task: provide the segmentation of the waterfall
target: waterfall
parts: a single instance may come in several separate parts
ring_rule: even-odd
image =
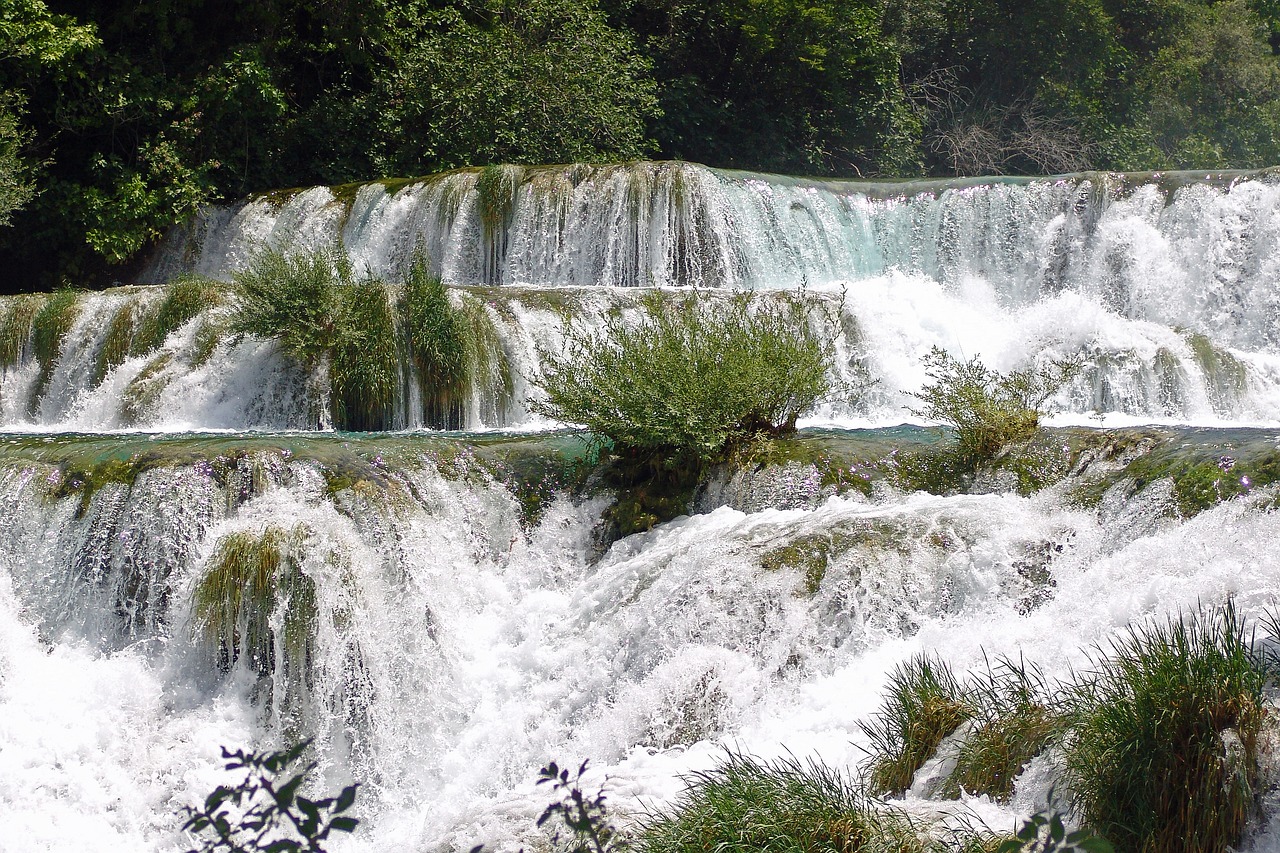
[[[359,830],[329,843],[334,853],[542,849],[540,765],[591,762],[587,785],[604,784],[620,822],[677,798],[683,775],[709,769],[731,749],[768,758],[794,754],[857,773],[870,743],[858,723],[876,711],[893,668],[918,652],[932,652],[963,676],[1003,656],[1026,659],[1057,680],[1082,670],[1130,626],[1229,600],[1254,619],[1280,595],[1280,289],[1280,184],[1274,171],[871,183],[763,176],[675,162],[609,166],[493,167],[425,178],[280,192],[209,210],[167,236],[135,284],[104,291],[0,297],[0,851],[175,851],[189,848],[180,813],[224,781],[220,747],[272,748],[310,737],[316,796],[357,781]],[[858,391],[822,402],[778,457],[712,475],[681,517],[613,542],[602,518],[615,496],[580,436],[533,414],[544,358],[562,352],[569,329],[588,334],[639,316],[656,288],[691,296],[714,312],[748,289],[762,302],[800,300],[834,346],[833,382]],[[423,257],[475,335],[455,431],[432,421],[414,361],[397,341],[397,387],[381,432],[341,430],[325,357],[301,361],[275,340],[233,333],[237,276],[263,246],[296,253],[341,247],[359,275],[379,279],[394,315],[408,266]],[[1053,399],[1046,444],[1066,479],[1027,497],[984,481],[969,494],[902,493],[887,474],[901,457],[947,440],[913,412],[931,347],[1007,372],[1077,358],[1083,368]],[[901,803],[920,820],[981,820],[1000,832],[1044,804],[1054,783],[1052,757],[1040,757],[1019,776],[1011,802],[930,799],[926,777]],[[1270,800],[1243,850],[1266,853],[1280,838]],[[246,577],[246,566],[270,564],[269,583]]]

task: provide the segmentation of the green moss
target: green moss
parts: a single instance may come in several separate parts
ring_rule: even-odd
[[[810,598],[818,592],[832,557],[847,548],[840,548],[844,543],[837,543],[834,537],[821,534],[814,534],[798,538],[789,543],[771,549],[763,554],[760,559],[761,568],[772,571],[788,569],[802,571],[804,580],[803,591]]]
[[[32,294],[14,296],[8,300],[3,316],[0,320],[0,369],[16,366],[27,349],[31,339],[34,320],[44,301],[43,297]]]
[[[1280,481],[1280,451],[1272,451],[1237,459],[1227,454],[1210,459],[1164,454],[1154,454],[1137,459],[1124,469],[1122,476],[1133,480],[1134,489],[1140,489],[1157,480],[1171,478],[1178,511],[1185,518],[1189,518],[1220,503],[1249,493],[1254,489]],[[1120,479],[1121,475],[1113,475],[1112,481]]]
[[[1205,376],[1211,403],[1216,411],[1229,413],[1245,390],[1247,381],[1247,372],[1245,366],[1227,350],[1216,347],[1205,335],[1197,333],[1188,333],[1187,340]]]
[[[122,394],[120,412],[125,425],[134,425],[145,419],[158,400],[169,380],[169,376],[164,372],[173,361],[173,353],[163,352],[153,358],[126,387]]]
[[[32,325],[33,352],[41,368],[29,402],[29,412],[35,413],[61,354],[64,341],[79,314],[80,306],[80,292],[69,288],[57,291],[48,298],[33,318]]]
[[[110,371],[121,364],[128,357],[137,325],[138,306],[135,300],[128,300],[116,312],[99,347],[91,375],[92,386],[98,386]]]
[[[109,458],[88,466],[83,467],[65,463],[60,465],[56,478],[51,478],[52,486],[48,496],[57,501],[72,496],[79,496],[75,517],[80,519],[87,512],[95,495],[104,487],[111,484],[123,484],[131,489],[137,477],[150,466],[144,457],[135,455],[125,459]]]
[[[141,318],[129,352],[135,356],[144,355],[159,349],[170,335],[198,315],[219,305],[223,298],[220,285],[216,282],[196,276],[182,276],[166,286],[162,299]]]
[[[364,431],[391,428],[398,376],[395,323],[384,284],[375,280],[349,285],[344,291],[343,327],[332,351],[330,370],[334,423],[342,429]]]
[[[243,657],[259,674],[267,675],[283,662],[293,674],[304,671],[315,637],[318,611],[314,581],[301,571],[300,551],[311,532],[302,524],[289,529],[269,525],[261,534],[240,531],[220,538],[193,593],[194,628],[197,636],[217,650],[228,665]],[[273,624],[277,609],[283,609],[282,628],[278,637]]]

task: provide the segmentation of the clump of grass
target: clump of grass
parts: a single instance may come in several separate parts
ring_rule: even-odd
[[[977,357],[962,363],[940,348],[934,347],[925,359],[927,375],[933,380],[914,395],[924,403],[920,408],[910,410],[915,415],[949,424],[956,433],[958,459],[971,467],[995,457],[1008,446],[1031,439],[1039,430],[1039,420],[1046,402],[1081,370],[1077,360],[1058,361],[1046,367],[1002,374],[987,368]]]
[[[37,295],[27,294],[11,298],[0,322],[0,369],[16,366],[28,349],[31,339],[34,320],[43,303],[43,298]]]
[[[469,386],[470,337],[465,315],[451,304],[447,290],[439,278],[430,274],[425,260],[417,258],[409,269],[399,307],[406,334],[409,352],[414,364],[423,402],[426,421],[432,428],[457,429],[463,426],[465,396]]]
[[[792,758],[770,762],[732,753],[717,768],[688,777],[688,788],[670,810],[648,816],[634,848],[641,853],[758,853],[763,850],[808,853],[891,851],[898,853],[923,853],[928,843],[922,830],[902,811],[872,804],[855,783],[837,770],[812,760],[804,763]]]
[[[721,307],[708,306],[692,296],[682,298],[652,297],[636,324],[611,316],[602,332],[570,327],[563,353],[543,353],[544,374],[539,383],[547,398],[533,404],[537,412],[562,421],[584,425],[619,450],[687,456],[702,462],[721,461],[733,448],[757,436],[793,433],[797,419],[832,391],[828,370],[833,350],[833,333],[813,328],[801,298],[772,304],[746,294]]]
[[[1014,781],[1027,762],[1042,752],[1062,729],[1062,719],[1051,708],[1044,679],[1039,670],[1020,661],[1000,660],[995,668],[976,680],[968,690],[969,703],[974,710],[974,727],[961,745],[954,770],[939,791],[945,797],[959,797],[962,791],[972,794],[986,794],[999,801],[1007,801],[1013,795]]]
[[[155,406],[169,381],[171,375],[164,373],[173,361],[173,352],[162,352],[150,360],[144,367],[129,383],[122,394],[120,412],[125,425],[134,425],[144,420]]]
[[[60,357],[65,338],[78,317],[80,292],[70,288],[64,288],[50,295],[32,319],[33,352],[40,365],[40,371],[30,399],[29,408],[33,414],[37,408]]]
[[[511,215],[524,171],[519,166],[494,164],[485,167],[477,178],[476,187],[480,215],[487,232],[492,233],[501,227]]]
[[[128,357],[137,326],[137,303],[133,300],[128,300],[115,313],[99,348],[91,375],[92,386],[98,386],[110,371],[121,364]]]
[[[351,430],[381,430],[390,426],[398,376],[398,367],[394,319],[385,288],[379,281],[365,281],[348,286],[344,295],[344,316],[342,333],[333,347],[330,373],[335,404],[335,420]]]
[[[309,533],[303,525],[288,529],[270,525],[261,533],[235,532],[220,539],[193,593],[194,628],[198,636],[212,646],[229,665],[242,657],[261,674],[269,674],[277,666],[277,656],[283,654],[291,670],[298,673],[305,664],[316,632],[317,610],[315,582],[302,572],[297,554]],[[278,636],[273,625],[277,609],[283,610],[282,629]]]
[[[225,324],[218,320],[205,318],[196,331],[192,348],[189,353],[190,363],[193,368],[198,368],[207,363],[222,341],[225,330]]]
[[[1248,817],[1255,809],[1259,778],[1259,738],[1264,716],[1263,691],[1266,678],[1235,608],[1229,604],[1191,616],[1134,629],[1111,645],[1108,656],[1076,684],[1070,697],[1072,733],[1064,745],[1063,764],[1078,815],[1122,849],[1155,853],[1194,851],[1221,853],[1238,844]]]
[[[202,312],[217,306],[221,301],[222,295],[217,282],[194,275],[183,275],[167,285],[162,299],[140,319],[130,347],[130,354],[135,356],[144,355],[160,348],[168,336]]]
[[[948,666],[935,658],[921,654],[900,665],[890,678],[888,695],[878,712],[869,720],[858,724],[871,741],[872,749],[867,778],[868,791],[874,795],[899,796],[909,788],[916,772],[935,751],[939,743],[973,715],[973,709]]]
[[[345,310],[343,288],[353,282],[351,263],[342,252],[334,250],[287,254],[264,249],[256,254],[247,268],[235,274],[233,280],[238,305],[229,322],[232,333],[277,339],[286,353],[307,366],[313,366],[329,354],[338,336],[342,333]]]

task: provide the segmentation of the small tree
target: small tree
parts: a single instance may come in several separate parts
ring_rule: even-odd
[[[934,381],[913,394],[925,404],[910,410],[912,414],[951,425],[956,433],[960,460],[971,465],[993,458],[1009,445],[1028,440],[1037,432],[1046,402],[1080,371],[1079,359],[1056,361],[1045,367],[1002,374],[987,368],[977,357],[962,363],[936,345],[925,358],[926,373]]]
[[[612,316],[601,331],[571,326],[563,354],[543,353],[544,373],[539,383],[547,398],[532,404],[535,411],[564,422],[583,424],[620,454],[684,457],[698,465],[723,460],[731,450],[758,435],[783,435],[794,431],[797,419],[833,390],[828,374],[835,336],[811,324],[804,299],[786,299],[774,303],[746,294],[732,298],[728,305],[703,303],[692,296],[675,299],[657,296],[644,303],[638,323]]]

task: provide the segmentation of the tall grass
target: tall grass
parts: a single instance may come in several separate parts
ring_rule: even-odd
[[[229,664],[243,657],[260,674],[268,674],[277,666],[277,654],[282,652],[292,671],[299,672],[305,663],[316,629],[317,609],[315,583],[302,572],[296,554],[308,532],[302,525],[289,530],[271,525],[260,534],[237,531],[220,539],[193,593],[194,623],[197,635],[219,651]],[[273,627],[276,609],[283,608],[282,631],[278,638]]]
[[[286,353],[308,366],[314,366],[330,352],[343,329],[345,310],[344,288],[353,282],[352,266],[344,253],[334,250],[287,254],[264,249],[256,254],[247,268],[235,274],[233,280],[238,305],[230,320],[230,330],[234,333],[277,339]]]
[[[634,846],[641,853],[840,853],[922,853],[930,846],[921,827],[899,810],[873,804],[853,781],[837,770],[815,761],[803,762],[790,758],[770,762],[732,753],[717,768],[689,776],[687,790],[670,809],[649,816]]]
[[[91,376],[91,381],[94,386],[99,385],[110,371],[124,362],[129,355],[137,324],[138,307],[135,300],[129,299],[114,314],[98,350]]]
[[[0,369],[14,366],[19,362],[30,343],[34,320],[43,303],[43,297],[31,293],[10,298],[0,323]]]
[[[394,317],[384,284],[375,280],[348,285],[344,295],[344,314],[342,331],[333,347],[330,374],[333,391],[335,421],[352,430],[383,430],[391,425],[398,375],[398,365]]]
[[[1045,680],[1038,669],[1023,661],[999,660],[995,667],[976,679],[966,691],[969,704],[974,710],[974,726],[961,744],[954,769],[939,791],[943,796],[958,797],[963,792],[988,795],[999,801],[1007,801],[1013,794],[1015,780],[1027,762],[1044,751],[1055,736],[1061,733],[1064,721],[1051,707],[1052,703]]]
[[[32,338],[33,352],[39,363],[40,370],[28,404],[32,415],[36,411],[61,354],[65,338],[78,317],[80,308],[80,292],[69,288],[65,288],[55,292],[47,298],[32,320]]]
[[[699,464],[722,459],[733,448],[762,433],[779,434],[794,430],[796,419],[832,391],[827,371],[832,357],[834,333],[815,328],[809,319],[803,298],[770,303],[747,294],[724,306],[710,306],[691,296],[680,298],[653,296],[634,324],[613,316],[601,332],[570,327],[563,353],[543,353],[544,373],[540,383],[547,399],[534,403],[535,411],[558,420],[580,424],[624,451],[687,456]]]
[[[222,292],[217,282],[194,275],[184,275],[168,284],[161,300],[141,317],[131,343],[130,354],[134,356],[145,355],[161,347],[168,336],[202,312],[215,307],[222,302]]]
[[[874,795],[902,795],[912,783],[914,775],[936,750],[940,742],[973,716],[974,710],[951,671],[944,663],[927,655],[917,655],[897,668],[890,678],[887,697],[873,718],[858,724],[871,741],[872,749],[867,776],[867,788]]]
[[[1259,779],[1259,740],[1264,717],[1263,704],[1264,672],[1235,608],[1231,604],[1178,619],[1131,629],[1074,687],[1070,694],[1072,731],[1064,746],[1063,767],[1078,815],[1122,849],[1148,853],[1221,853],[1238,844],[1249,815],[1255,810]]]
[[[470,359],[472,334],[462,312],[451,304],[447,290],[439,278],[430,274],[425,260],[417,258],[409,269],[399,307],[410,354],[414,364],[423,402],[426,422],[435,428],[456,429],[464,427],[464,405],[471,378]]]

